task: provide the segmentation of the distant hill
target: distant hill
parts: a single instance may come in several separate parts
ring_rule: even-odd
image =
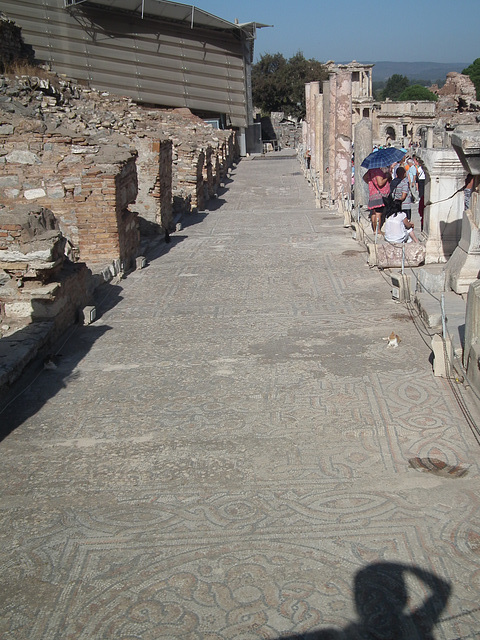
[[[439,79],[445,80],[447,73],[454,71],[461,72],[472,63],[470,62],[445,63],[423,62],[394,62],[385,61],[374,63],[373,72],[373,82],[385,81],[394,74],[405,76],[412,80],[424,80],[433,83]]]

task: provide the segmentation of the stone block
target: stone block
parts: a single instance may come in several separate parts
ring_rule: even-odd
[[[391,268],[398,268],[402,267],[402,262],[403,250],[405,250],[404,267],[415,267],[424,263],[425,257],[425,246],[420,243],[415,243],[395,244],[384,242],[379,238],[378,244],[366,242],[366,246],[368,255],[368,262],[369,266],[377,266],[384,269]],[[357,235],[358,239],[362,232],[361,225],[356,225]]]
[[[378,268],[397,268],[402,267],[402,262],[407,267],[416,267],[424,263],[425,259],[425,246],[420,243],[410,243],[394,244],[385,242],[385,243],[376,245],[377,261]],[[403,259],[403,251],[405,253]]]
[[[392,290],[392,298],[397,301],[401,302],[405,302],[410,301],[412,285],[412,276],[408,274],[403,274],[399,272],[391,274]]]
[[[434,356],[433,368],[434,376],[446,378],[450,377],[452,373],[453,363],[453,355],[452,344],[449,338],[444,339],[439,334],[435,334],[432,339],[432,349]]]
[[[8,163],[22,164],[31,165],[37,164],[41,164],[41,161],[37,155],[29,151],[21,150],[15,150],[5,156]]]
[[[480,280],[478,280],[471,284],[469,288],[466,307],[465,324],[464,367],[467,367],[468,360],[470,356],[470,351],[473,346],[480,342]]]
[[[7,175],[5,176],[0,176],[0,187],[15,187],[19,186],[19,177],[16,175]]]
[[[30,300],[25,301],[21,301],[5,302],[5,317],[10,319],[27,318],[32,318],[32,306]]]
[[[416,288],[420,291],[424,291],[432,293],[440,293],[445,291],[445,264],[431,264],[422,266],[415,270],[414,274],[416,279],[417,284]]]
[[[480,344],[477,343],[471,346],[468,357],[466,363],[466,367],[467,377],[468,381],[475,390],[477,394],[480,393]]]
[[[462,356],[465,339],[465,322],[466,304],[462,297],[450,291],[444,293],[445,320],[447,333],[452,342],[453,348],[455,353],[458,357]],[[435,294],[416,292],[414,301],[420,315],[426,326],[439,332],[442,328],[442,317],[441,294]]]
[[[79,321],[81,324],[88,325],[94,322],[96,319],[97,314],[95,306],[86,306],[80,310],[79,315]]]
[[[24,191],[24,196],[27,200],[31,200],[41,198],[46,196],[46,191],[42,188],[39,188],[35,189],[29,189]]]

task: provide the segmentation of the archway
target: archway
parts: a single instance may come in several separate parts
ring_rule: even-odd
[[[385,130],[385,136],[387,145],[389,142],[391,143],[395,142],[396,138],[396,133],[394,127],[390,126],[387,126]]]

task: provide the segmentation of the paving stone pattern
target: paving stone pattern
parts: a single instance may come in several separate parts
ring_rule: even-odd
[[[479,448],[446,380],[433,378],[428,341],[415,327],[406,307],[392,302],[389,284],[378,270],[367,268],[366,254],[334,211],[318,210],[296,159],[277,154],[241,161],[210,211],[188,215],[184,228],[154,250],[147,267],[104,289],[98,301],[99,319],[91,326],[77,327],[58,346],[56,370],[43,370],[20,381],[23,392],[0,415],[2,429],[10,434],[1,442],[1,637],[10,640],[174,639],[201,640],[302,638],[461,639],[478,637],[480,630],[480,579]],[[388,348],[384,339],[393,330],[403,339],[398,348]],[[462,388],[473,416],[478,421],[478,407]]]

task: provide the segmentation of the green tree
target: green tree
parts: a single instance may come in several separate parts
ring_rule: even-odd
[[[416,84],[408,87],[402,92],[398,98],[399,101],[409,101],[420,100],[437,101],[439,97],[425,87],[418,84]]]
[[[410,83],[408,78],[399,74],[393,74],[387,81],[384,88],[383,93],[383,99],[389,98],[393,100],[398,100],[401,93],[408,87]]]
[[[301,118],[305,116],[305,84],[314,81],[321,81],[327,78],[327,74],[322,63],[314,59],[306,59],[301,51],[287,61],[282,54],[264,54],[252,68],[252,95],[254,106],[260,109],[265,116],[274,111],[282,111],[287,115]]]
[[[252,66],[252,97],[254,106],[261,109],[263,114],[268,114],[272,111],[278,111],[282,109],[278,108],[284,97],[284,90],[281,81],[287,61],[281,53],[275,54],[266,54],[262,56],[259,62]]]
[[[476,99],[480,101],[480,58],[477,58],[471,65],[462,71],[462,74],[469,76],[473,83],[475,87],[476,91]]]

